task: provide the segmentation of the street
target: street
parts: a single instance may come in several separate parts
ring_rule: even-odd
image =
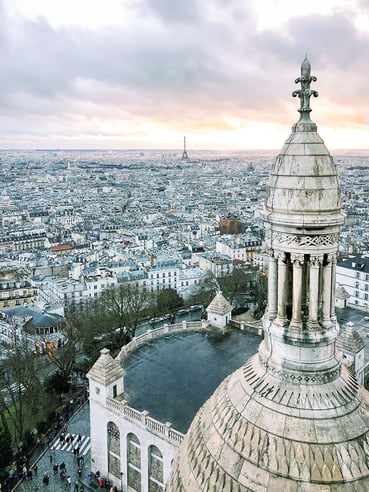
[[[74,492],[81,492],[84,487],[83,483],[88,484],[88,475],[90,471],[90,436],[89,413],[89,405],[87,401],[72,417],[67,424],[67,431],[64,436],[64,441],[60,439],[60,432],[51,443],[49,447],[48,445],[34,464],[31,460],[32,480],[24,479],[15,486],[13,490],[29,492],[43,489],[55,492],[70,490]],[[78,470],[77,455],[72,452],[79,446],[79,456],[84,459],[80,459],[80,471]],[[65,479],[60,478],[60,464],[65,463]],[[49,477],[49,482],[47,485],[42,481],[46,472]],[[53,465],[59,465],[56,471],[53,470]],[[37,467],[37,475],[35,472],[35,464]],[[71,477],[68,484],[67,476]]]

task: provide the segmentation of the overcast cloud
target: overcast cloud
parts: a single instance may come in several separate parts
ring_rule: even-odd
[[[316,13],[286,17],[285,22],[261,30],[256,28],[258,18],[252,1],[219,1],[130,0],[124,3],[127,20],[94,26],[73,21],[73,11],[66,12],[65,21],[55,24],[46,10],[35,16],[9,7],[9,1],[0,3],[0,144],[1,148],[18,147],[115,147],[181,147],[183,133],[189,135],[198,148],[208,148],[215,141],[221,149],[223,137],[224,147],[245,148],[253,146],[248,136],[252,122],[257,126],[261,142],[267,140],[262,133],[262,124],[275,126],[275,137],[264,143],[266,148],[283,145],[280,134],[287,138],[289,129],[298,117],[298,101],[290,98],[306,52],[312,64],[312,73],[319,78],[314,87],[320,94],[319,100],[313,100],[313,118],[327,133],[335,146],[334,131],[342,144],[342,132],[349,126],[358,130],[356,138],[343,147],[366,147],[364,137],[369,130],[367,81],[368,77],[369,30],[357,26],[354,6],[346,11],[338,8],[327,15]],[[368,9],[361,11],[361,16],[369,16]]]

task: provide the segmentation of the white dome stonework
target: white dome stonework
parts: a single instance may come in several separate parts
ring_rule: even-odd
[[[310,97],[318,94],[309,87],[317,79],[310,75],[310,62],[305,58],[298,81],[302,88],[292,94],[300,98],[300,118],[274,164],[269,181],[263,212],[269,260],[268,287],[268,306],[263,319],[264,339],[257,354],[224,381],[197,414],[181,446],[165,490],[169,492],[227,491],[232,492],[261,491],[310,492],[348,492],[369,491],[369,393],[359,385],[355,377],[343,366],[335,348],[338,331],[335,313],[335,270],[340,230],[344,220],[341,208],[339,185],[336,167],[317,131],[316,125],[310,119]]]

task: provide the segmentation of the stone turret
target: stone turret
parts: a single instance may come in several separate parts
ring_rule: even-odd
[[[352,322],[348,322],[346,325],[346,329],[340,333],[337,339],[337,349],[342,355],[342,362],[355,376],[360,384],[364,384],[364,372],[365,360],[364,358],[365,344],[362,338],[357,331],[356,331]]]
[[[106,425],[106,403],[115,399],[123,400],[124,379],[124,371],[118,360],[114,359],[107,348],[100,350],[100,356],[90,370],[87,375],[89,382],[90,420],[91,454],[94,458],[94,470],[108,470],[107,454],[101,452],[101,449],[108,449],[108,428]]]
[[[225,328],[229,322],[231,318],[232,307],[230,303],[226,300],[221,291],[219,291],[211,302],[206,309],[209,323],[217,327],[221,328]]]
[[[180,448],[166,491],[176,492],[225,491],[348,492],[369,490],[369,395],[345,367],[335,349],[338,330],[335,314],[335,270],[340,229],[344,219],[341,209],[339,182],[335,164],[310,118],[310,97],[319,95],[309,85],[317,79],[311,75],[310,62],[306,57],[301,66],[301,76],[295,80],[302,88],[292,93],[300,99],[300,116],[272,168],[262,215],[266,231],[266,244],[269,256],[268,305],[263,319],[264,339],[257,354],[224,381],[197,414]]]
[[[109,349],[103,348],[100,352],[100,356],[87,374],[90,386],[90,398],[92,398],[94,394],[98,400],[107,398],[108,397],[113,398],[123,393],[124,379],[123,380],[124,371],[119,362],[110,355]]]

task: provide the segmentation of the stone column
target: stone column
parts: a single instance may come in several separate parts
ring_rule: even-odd
[[[277,308],[277,319],[279,324],[283,325],[287,322],[286,313],[286,274],[287,272],[286,257],[285,253],[281,252],[277,252],[275,256],[277,257],[278,261],[278,285]]]
[[[332,274],[332,270],[331,255],[327,255],[327,262],[323,265],[322,284],[322,322],[325,326],[330,323],[331,309],[331,290]]]
[[[330,316],[332,321],[336,320],[335,303],[336,282],[336,268],[337,260],[336,255],[331,254],[331,259],[332,268],[331,277],[331,303]]]
[[[268,280],[268,315],[270,320],[272,320],[276,317],[277,313],[277,279],[278,275],[277,268],[277,261],[274,255],[273,250],[269,250],[269,257]]]
[[[318,325],[318,318],[319,296],[319,268],[322,263],[323,258],[316,256],[310,256],[309,275],[310,284],[309,293],[309,326],[314,326]]]
[[[302,292],[302,266],[304,263],[304,255],[292,255],[291,259],[293,263],[293,280],[292,303],[292,317],[291,324],[297,326],[301,326],[301,320],[302,322],[301,314]]]

